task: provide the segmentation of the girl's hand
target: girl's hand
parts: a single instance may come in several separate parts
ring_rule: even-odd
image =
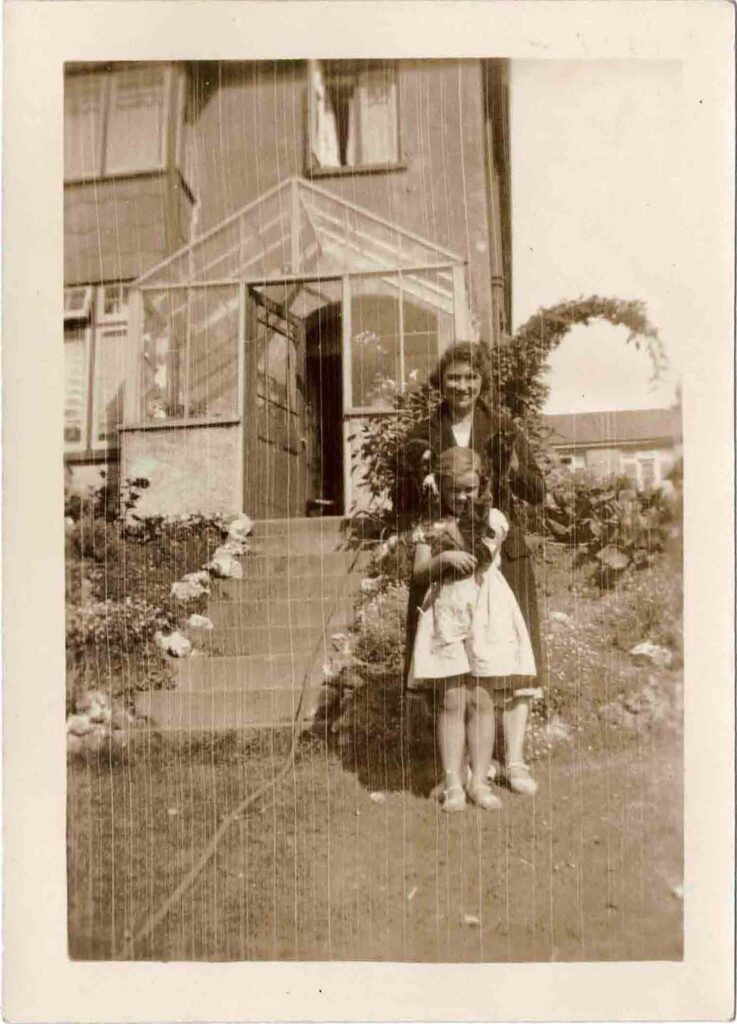
[[[455,550],[442,552],[439,556],[439,564],[444,568],[452,568],[458,575],[469,575],[475,570],[477,563],[477,559],[469,552]]]

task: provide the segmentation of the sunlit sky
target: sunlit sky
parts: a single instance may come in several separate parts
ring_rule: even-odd
[[[516,328],[541,306],[589,294],[642,299],[667,348],[670,366],[666,379],[656,388],[650,384],[651,366],[647,356],[624,344],[628,332],[603,323],[573,329],[550,359],[551,394],[545,411],[554,413],[666,406],[671,403],[688,334],[698,330],[698,313],[682,301],[684,265],[681,255],[679,167],[689,157],[681,149],[681,69],[677,62],[635,61],[539,61],[512,61],[511,96],[512,221],[513,227],[513,319]]]

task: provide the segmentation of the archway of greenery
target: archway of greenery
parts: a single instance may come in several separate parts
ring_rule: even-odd
[[[540,415],[549,391],[544,375],[549,355],[556,349],[573,327],[601,319],[615,326],[624,326],[629,332],[626,342],[646,351],[651,361],[653,379],[658,379],[667,364],[665,348],[654,325],[648,319],[645,304],[639,300],[628,300],[594,295],[564,302],[538,310],[504,343],[489,351],[491,388],[488,398],[494,407],[510,415],[521,424],[534,442],[540,443],[542,434]],[[395,494],[396,476],[400,461],[400,449],[414,424],[431,413],[441,400],[439,394],[427,384],[423,387],[396,397],[397,416],[368,419],[358,452],[370,493],[379,500]]]
[[[549,385],[543,380],[548,358],[574,326],[586,326],[594,320],[604,320],[616,327],[623,326],[629,331],[626,343],[632,343],[637,350],[644,349],[650,358],[653,379],[658,379],[667,365],[665,349],[654,325],[649,321],[644,302],[594,296],[564,302],[538,310],[515,333],[508,342],[492,351],[492,397],[516,419],[524,419],[528,428],[536,433],[537,421],[549,393]]]

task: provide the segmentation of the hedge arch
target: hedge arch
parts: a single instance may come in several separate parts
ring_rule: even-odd
[[[539,310],[524,323],[506,343],[491,351],[494,399],[514,417],[523,419],[533,431],[550,389],[543,377],[548,358],[574,326],[587,325],[594,320],[604,320],[614,326],[625,326],[629,332],[626,342],[646,351],[652,364],[652,379],[657,380],[667,365],[665,349],[656,329],[647,316],[645,304],[641,301],[594,296],[570,300]]]

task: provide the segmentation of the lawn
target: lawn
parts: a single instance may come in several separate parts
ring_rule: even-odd
[[[480,961],[681,959],[682,953],[682,789],[679,558],[666,556],[629,585],[603,597],[573,571],[567,554],[550,549],[538,566],[551,673],[546,706],[533,722],[529,745],[540,790],[534,801],[502,791],[503,811],[444,816],[429,795],[436,773],[427,717],[414,717],[410,736],[396,729],[396,690],[378,686],[353,698],[341,746],[315,735],[302,740],[287,774],[233,823],[203,873],[157,928],[134,948],[136,958],[167,960],[371,960]],[[285,736],[159,737],[143,733],[127,752],[83,754],[69,760],[68,817],[69,951],[75,959],[107,959],[122,956],[125,941],[181,882],[225,816],[277,774],[289,750]],[[626,651],[646,635],[669,646],[676,656],[670,668],[639,667]],[[377,712],[388,727],[376,730]]]

